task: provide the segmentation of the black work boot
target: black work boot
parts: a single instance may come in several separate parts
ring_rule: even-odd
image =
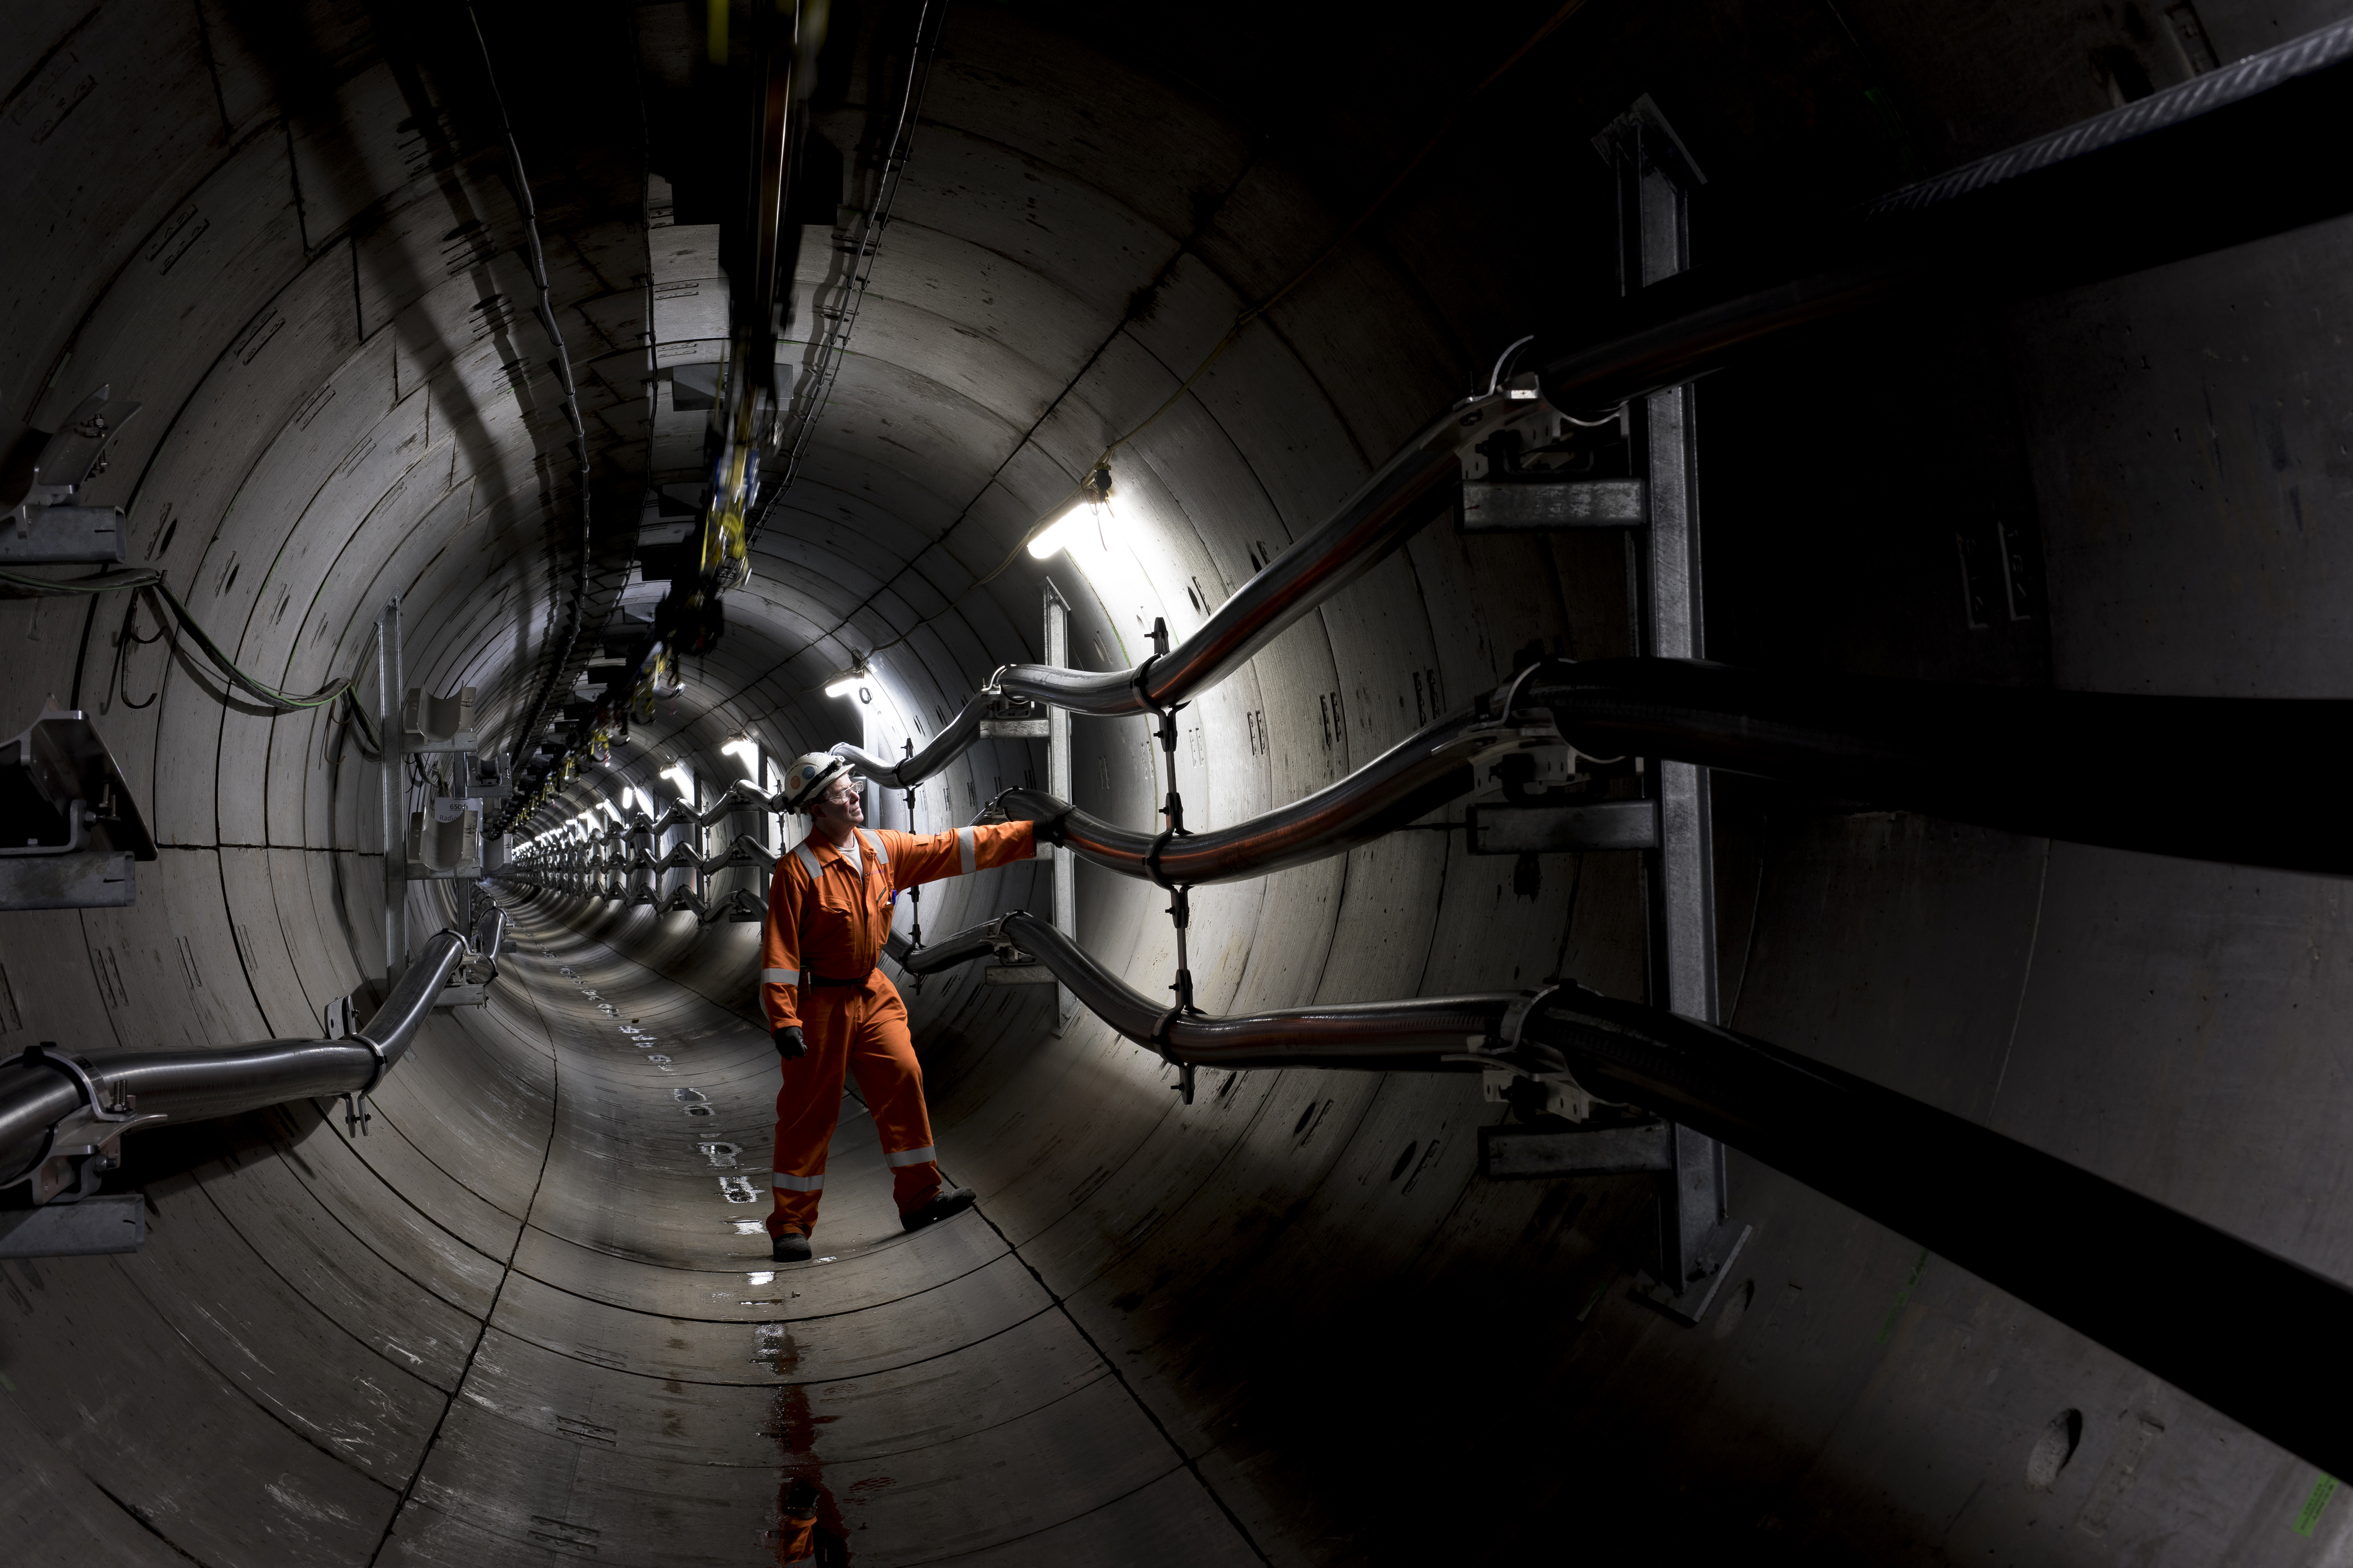
[[[809,1238],[796,1232],[787,1231],[772,1238],[772,1260],[778,1262],[797,1262],[808,1260],[813,1254]]]
[[[976,1194],[971,1188],[943,1186],[922,1207],[902,1214],[902,1224],[906,1231],[913,1232],[972,1207],[976,1199]]]

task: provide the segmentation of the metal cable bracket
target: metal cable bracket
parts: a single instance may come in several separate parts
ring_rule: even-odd
[[[1167,790],[1163,810],[1165,826],[1142,860],[1149,879],[1170,893],[1172,901],[1166,911],[1173,920],[1176,948],[1176,973],[1170,988],[1176,1002],[1155,1026],[1153,1039],[1166,1060],[1180,1068],[1180,1082],[1176,1087],[1186,1105],[1194,1104],[1196,1074],[1193,1066],[1177,1062],[1166,1047],[1166,1029],[1176,1017],[1198,1011],[1195,1005],[1187,948],[1190,912],[1189,886],[1171,883],[1163,874],[1158,861],[1172,839],[1186,835],[1181,795],[1176,781],[1176,715],[1185,703],[1162,704],[1152,698],[1147,689],[1150,670],[1169,651],[1171,639],[1165,618],[1155,617],[1150,635],[1154,651],[1138,665],[1131,682],[1139,700],[1155,721],[1156,735],[1167,767]]]
[[[88,1116],[94,1121],[107,1122],[127,1122],[136,1118],[131,1100],[127,1095],[120,1106],[111,1108],[106,1105],[94,1079],[79,1062],[55,1048],[54,1041],[26,1047],[18,1059],[26,1066],[45,1065],[66,1075],[80,1091]]]
[[[367,1096],[373,1092],[389,1070],[390,1064],[383,1047],[364,1033],[358,1033],[346,1037],[367,1047],[375,1058],[376,1066],[368,1082],[359,1089],[339,1097],[345,1102],[346,1136],[365,1135],[372,1115],[367,1105]]]

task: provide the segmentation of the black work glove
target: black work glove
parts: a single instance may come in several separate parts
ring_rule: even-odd
[[[789,1026],[775,1030],[771,1038],[781,1059],[789,1061],[801,1058],[807,1052],[802,1029],[797,1026]]]

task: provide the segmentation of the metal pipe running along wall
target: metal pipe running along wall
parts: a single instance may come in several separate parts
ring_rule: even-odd
[[[1763,1042],[1645,1005],[1607,998],[1570,984],[1535,993],[1439,997],[1226,1016],[1176,1013],[1134,992],[1045,920],[1018,910],[900,959],[912,973],[931,973],[1012,948],[1035,958],[1118,1034],[1178,1065],[1217,1068],[1293,1068],[1452,1071],[1504,1068],[1535,1076],[1570,1076],[1589,1093],[1627,1102],[1722,1141],[1968,1269],[2335,1475],[2353,1465],[2353,1440],[2328,1390],[2349,1381],[2324,1352],[2353,1331],[2353,1290],[2243,1240],[1969,1121]]]
[[[1227,678],[1297,620],[1351,584],[1451,504],[1461,442],[1494,409],[1526,410],[1497,395],[1458,405],[1430,423],[1322,523],[1250,578],[1182,643],[1128,669],[1095,673],[1041,664],[1007,665],[919,752],[895,761],[876,756],[848,742],[831,747],[866,777],[891,788],[908,788],[933,775],[974,742],[991,702],[1006,699],[1039,702],[1094,716],[1122,716],[1167,708]]]
[[[1481,788],[1480,769],[1504,755],[1566,742],[1592,755],[1644,754],[1806,785],[1834,796],[2062,840],[2232,863],[2335,874],[2353,873],[2353,824],[2338,800],[2337,764],[2353,752],[2353,700],[2174,697],[2052,691],[1883,679],[1757,672],[1694,660],[1648,658],[1536,664],[1461,710],[1434,721],[1331,785],[1238,824],[1176,836],[1113,825],[1041,790],[1018,785],[997,797],[1008,815],[1038,822],[1042,837],[1115,873],[1166,885],[1201,885],[1261,875],[1345,851]],[[2149,764],[2195,739],[2200,747],[2266,759],[2274,782],[2259,810],[2187,804],[2171,775]]]
[[[2340,770],[2353,752],[2353,700],[2180,697],[2011,689],[1860,677],[1766,673],[1690,660],[1548,661],[1519,694],[1520,706],[1544,711],[1577,749],[1602,756],[1631,752],[1809,785],[1835,796],[2086,845],[2335,875],[2353,874],[2353,817],[2344,810]],[[2262,760],[2267,787],[2247,805],[2188,798],[2162,760],[2191,745],[2213,754]]]
[[[2275,157],[2276,147],[2327,142],[2353,82],[2353,22],[2343,22],[1888,196],[1782,253],[1740,268],[1696,267],[1636,292],[1609,316],[1602,332],[1550,358],[1539,374],[1546,400],[1559,409],[1599,408],[1698,377],[1755,351],[1870,311],[1997,303],[2146,268],[2353,211],[2353,172]],[[1456,453],[1485,399],[1458,403],[1409,440],[1324,522],[1253,575],[1179,646],[1124,670],[1094,673],[1029,663],[1008,665],[917,753],[902,759],[880,758],[848,742],[831,748],[880,784],[906,789],[930,777],[974,742],[990,703],[1008,697],[1107,717],[1169,707],[1221,680],[1293,622],[1346,585],[1450,504]],[[2201,200],[2185,210],[2178,193],[2195,185]]]
[[[160,1114],[174,1123],[216,1118],[300,1099],[369,1090],[402,1058],[467,948],[465,936],[446,929],[431,938],[364,1028],[343,1039],[269,1040],[215,1050],[111,1052],[79,1058],[108,1106],[134,1096],[139,1115]],[[46,1159],[54,1126],[87,1103],[83,1089],[71,1078],[37,1059],[22,1058],[0,1064],[0,1185],[14,1185]]]

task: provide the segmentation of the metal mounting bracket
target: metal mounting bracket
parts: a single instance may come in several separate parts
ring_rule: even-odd
[[[95,1195],[72,1204],[51,1204],[26,1210],[0,1211],[0,1258],[39,1258],[141,1252],[146,1237],[145,1198],[141,1193]]]
[[[1658,846],[1658,805],[1653,799],[1630,799],[1558,805],[1475,805],[1466,808],[1465,843],[1472,855],[1504,855],[1603,850],[1655,849]]]
[[[0,798],[11,802],[0,824],[0,910],[130,906],[135,900],[134,861],[156,859],[156,848],[132,796],[127,782],[95,729],[81,711],[58,709],[53,700],[30,726],[0,746]]]

